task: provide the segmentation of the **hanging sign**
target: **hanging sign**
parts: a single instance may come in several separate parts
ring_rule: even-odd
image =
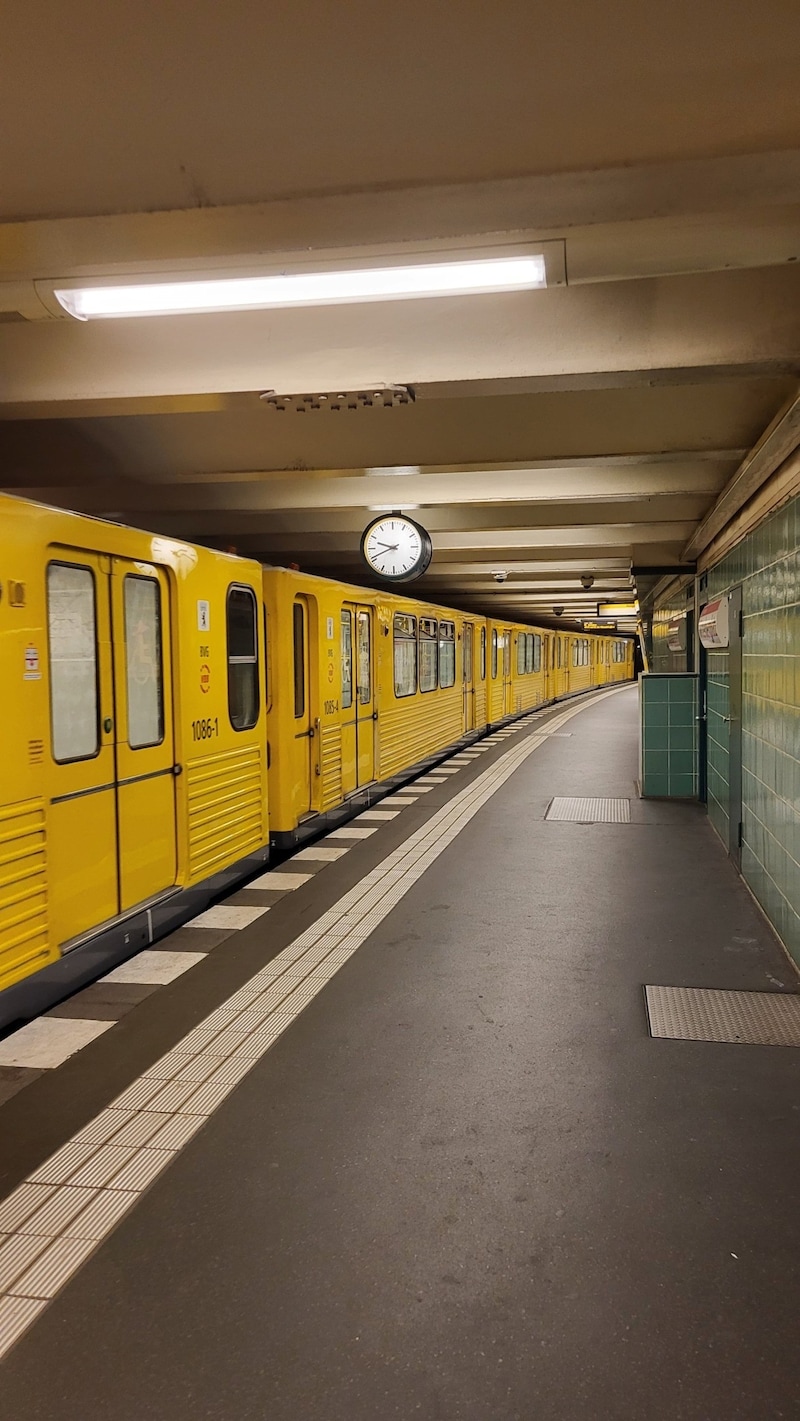
[[[728,598],[725,596],[708,603],[702,610],[699,621],[699,634],[702,645],[709,651],[729,647],[729,609]]]
[[[667,647],[672,652],[685,652],[687,648],[687,625],[686,616],[682,615],[671,620],[668,625],[667,636]]]

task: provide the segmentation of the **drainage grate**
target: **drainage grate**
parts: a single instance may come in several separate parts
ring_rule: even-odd
[[[754,992],[677,987],[645,986],[645,993],[651,1036],[672,1039],[800,1047],[800,995],[786,993]]]
[[[546,821],[558,821],[575,822],[583,824],[602,823],[630,823],[630,800],[626,798],[576,797],[556,798],[551,801],[545,816]]]

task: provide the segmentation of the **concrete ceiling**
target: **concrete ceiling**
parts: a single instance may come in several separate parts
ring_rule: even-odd
[[[372,508],[411,507],[433,535],[434,559],[421,587],[433,598],[535,616],[590,613],[605,596],[632,598],[631,567],[642,592],[702,544],[697,529],[754,450],[783,448],[763,435],[796,398],[800,371],[800,10],[793,0],[734,0],[723,8],[703,0],[664,7],[630,0],[607,4],[406,5],[400,10],[314,0],[299,8],[180,1],[142,14],[97,0],[36,0],[5,21],[0,141],[0,485],[42,499],[323,572],[359,578],[358,539]],[[55,281],[76,277],[265,270],[474,250],[551,241],[565,260],[566,283],[536,292],[355,306],[88,323],[53,318],[46,301]],[[258,395],[368,389],[410,386],[412,403],[348,412],[275,412]]]

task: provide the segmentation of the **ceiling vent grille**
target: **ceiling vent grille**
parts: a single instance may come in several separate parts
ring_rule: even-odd
[[[297,394],[279,394],[274,391],[267,391],[260,395],[261,401],[269,408],[277,412],[303,413],[325,411],[336,412],[351,412],[366,409],[388,409],[412,404],[416,398],[412,387],[397,386],[371,387],[359,390],[334,390],[329,392]]]

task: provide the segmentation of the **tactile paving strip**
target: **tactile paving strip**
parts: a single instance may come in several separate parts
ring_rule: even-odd
[[[753,992],[647,985],[645,991],[651,1037],[728,1043],[800,1046],[800,995],[785,993]]]
[[[547,821],[575,822],[583,824],[600,823],[630,823],[630,800],[625,798],[581,797],[556,797],[551,802],[545,815]]]

